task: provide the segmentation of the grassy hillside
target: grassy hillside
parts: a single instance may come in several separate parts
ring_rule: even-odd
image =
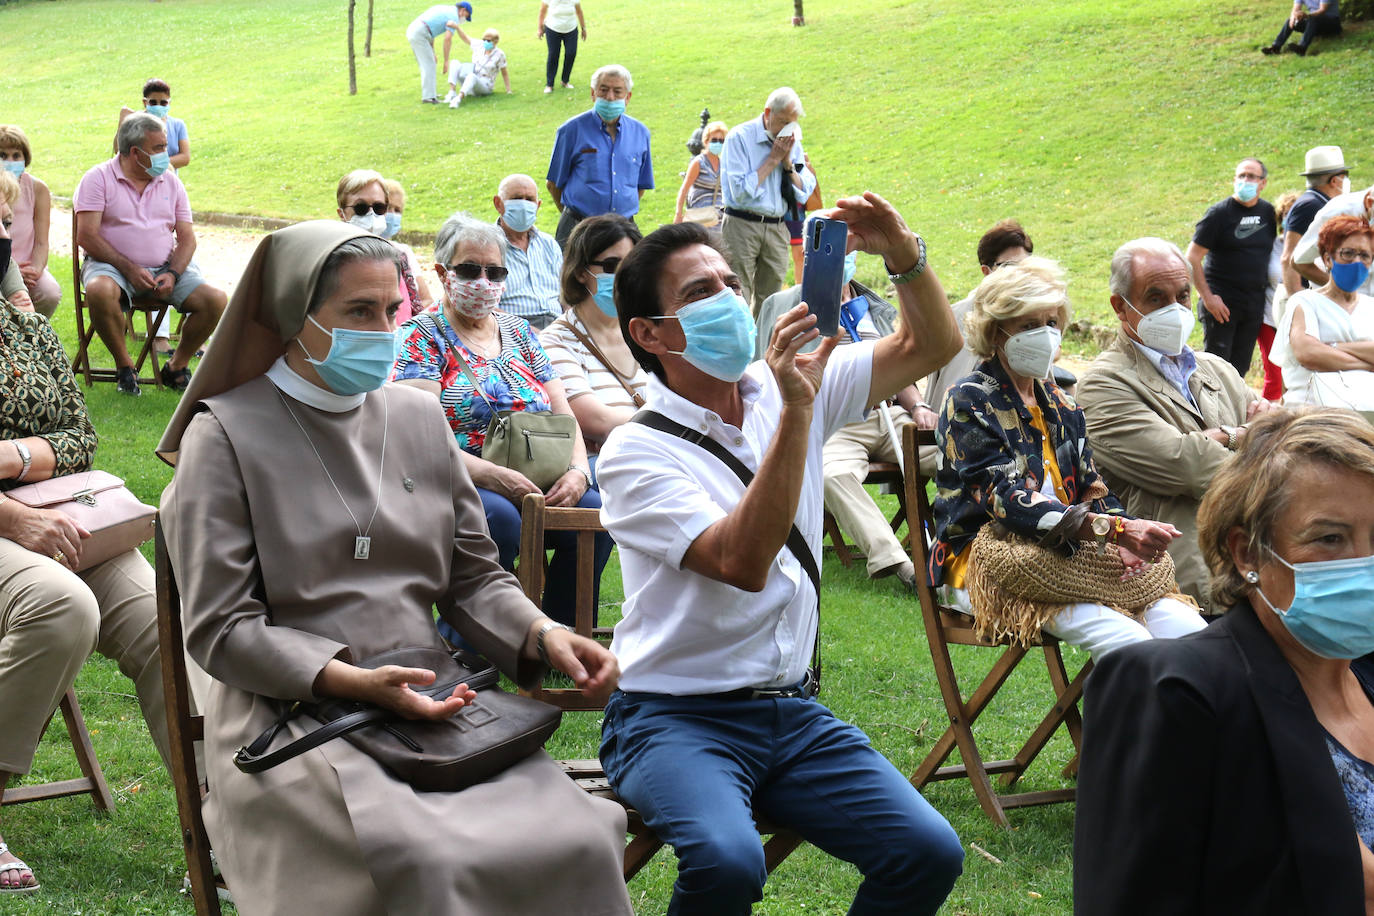
[[[643,225],[668,220],[687,155],[683,146],[703,107],[732,124],[755,115],[773,86],[794,84],[806,104],[805,141],[827,199],[867,188],[889,196],[930,241],[933,262],[952,291],[960,295],[977,281],[973,245],[989,224],[1008,215],[1024,221],[1041,251],[1067,263],[1079,312],[1105,317],[1106,260],[1119,242],[1148,233],[1183,242],[1207,204],[1229,193],[1230,170],[1241,155],[1259,155],[1274,169],[1268,196],[1299,186],[1302,152],[1317,143],[1340,143],[1358,167],[1369,158],[1371,127],[1363,112],[1374,84],[1369,32],[1356,28],[1312,58],[1262,58],[1255,47],[1271,39],[1283,10],[1251,0],[1200,5],[1184,0],[1030,0],[953,6],[928,0],[857,0],[841,5],[812,2],[806,29],[791,28],[788,3],[600,0],[588,5],[589,39],[580,45],[574,90],[542,94],[544,44],[534,39],[535,3],[481,3],[474,26],[500,28],[516,94],[469,100],[460,111],[420,105],[417,69],[403,31],[421,3],[377,0],[372,59],[359,58],[357,96],[347,95],[344,1],[131,3],[112,0],[23,0],[0,9],[7,50],[3,119],[24,125],[35,145],[34,172],[68,195],[85,169],[106,155],[120,104],[137,105],[142,80],[157,74],[172,82],[174,114],[188,120],[194,157],[183,175],[197,209],[298,218],[333,214],[333,184],[351,167],[371,166],[404,182],[409,192],[406,228],[431,230],[453,209],[492,215],[489,200],[501,176],[519,170],[543,180],[554,127],[588,106],[587,79],[598,64],[620,61],[637,77],[629,111],[652,130],[658,188],[644,197]],[[545,205],[538,225],[551,232],[557,213]]]

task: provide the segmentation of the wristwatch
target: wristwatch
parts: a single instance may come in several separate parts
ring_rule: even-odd
[[[548,621],[540,627],[536,635],[536,649],[539,659],[547,666],[551,665],[547,652],[545,641],[547,634],[553,630],[558,629],[562,629],[571,632],[575,632],[572,628],[560,623],[553,621]]]
[[[22,463],[22,467],[20,472],[14,479],[20,481],[24,480],[30,469],[32,461],[32,457],[31,452],[28,447],[18,440],[12,440],[18,454]]]
[[[921,236],[917,235],[915,237],[918,247],[918,257],[915,264],[905,272],[894,274],[884,261],[885,270],[887,268],[889,281],[895,284],[902,284],[907,283],[924,272],[928,264],[926,244]]]
[[[1097,550],[1099,554],[1103,553],[1107,542],[1107,538],[1112,528],[1112,518],[1106,515],[1096,515],[1091,522],[1091,529],[1097,543]]]

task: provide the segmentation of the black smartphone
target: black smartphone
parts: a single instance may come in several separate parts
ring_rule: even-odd
[[[823,336],[835,336],[839,329],[839,318],[843,289],[843,273],[847,239],[847,225],[842,221],[818,217],[807,221],[804,231],[804,255],[802,277],[802,300],[807,303],[809,313],[816,316],[818,329]]]

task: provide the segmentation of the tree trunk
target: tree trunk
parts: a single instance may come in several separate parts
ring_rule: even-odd
[[[365,41],[365,57],[370,58],[371,52],[371,41],[373,32],[374,12],[374,0],[368,0],[367,30]]]
[[[800,26],[805,24],[803,5],[803,0],[794,0],[794,9],[793,26]]]
[[[356,73],[354,28],[356,0],[349,0],[348,7],[348,39],[349,95],[356,95]]]

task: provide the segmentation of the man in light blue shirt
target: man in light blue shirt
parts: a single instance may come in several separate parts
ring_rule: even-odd
[[[643,191],[654,188],[649,129],[623,112],[632,94],[633,80],[628,70],[616,64],[599,68],[591,78],[592,110],[568,119],[558,128],[545,182],[561,215],[555,237],[561,248],[578,221],[612,211],[632,220],[638,212]]]
[[[561,313],[560,280],[563,258],[562,251],[554,239],[536,229],[534,225],[540,202],[534,178],[523,174],[512,174],[503,179],[492,202],[498,214],[497,222],[508,240],[504,263],[509,272],[499,306],[501,310],[525,319],[538,331],[544,328]]]
[[[757,316],[762,301],[782,288],[789,259],[789,235],[782,221],[792,202],[804,202],[816,188],[816,175],[805,165],[798,120],[804,114],[799,97],[791,87],[780,87],[769,95],[762,116],[738,125],[727,134],[721,168],[725,210],[721,233],[743,288],[742,294]]]
[[[471,20],[472,5],[465,1],[454,4],[442,4],[429,7],[409,25],[407,32],[407,39],[419,65],[422,84],[422,103],[438,105],[436,78],[436,58],[433,43],[442,34],[444,39],[443,48],[443,73],[448,71],[453,31],[457,24]]]

